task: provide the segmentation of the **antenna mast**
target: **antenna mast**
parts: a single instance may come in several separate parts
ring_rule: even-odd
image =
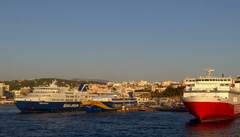
[[[210,77],[211,75],[211,71],[216,71],[213,69],[208,68],[203,70],[206,72],[207,72],[206,77]]]

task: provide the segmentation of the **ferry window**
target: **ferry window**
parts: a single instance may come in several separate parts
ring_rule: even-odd
[[[205,79],[205,81],[209,81],[209,79]]]
[[[227,81],[225,78],[224,81]]]

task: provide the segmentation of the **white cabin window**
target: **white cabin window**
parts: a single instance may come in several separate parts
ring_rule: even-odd
[[[233,97],[233,102],[238,102],[238,98],[237,97]]]

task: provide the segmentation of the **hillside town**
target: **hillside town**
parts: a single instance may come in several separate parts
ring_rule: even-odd
[[[159,93],[165,91],[167,87],[177,88],[178,87],[182,86],[182,83],[172,81],[154,82],[150,83],[150,82],[143,80],[138,81],[140,82],[131,81],[119,83],[113,82],[108,82],[105,84],[91,84],[93,83],[88,84],[88,90],[90,91],[97,92],[110,92],[117,91],[126,94],[130,92],[132,92],[134,97],[137,98],[138,104],[143,104],[154,105],[165,102],[166,103],[179,101],[179,98],[165,98],[167,97],[161,98],[155,98],[151,96],[151,92],[157,92]],[[10,91],[10,86],[5,84],[6,83],[0,83],[0,93],[1,103],[11,103],[14,99],[15,98],[21,98],[25,96],[32,91],[32,87],[22,87],[18,90],[14,90]],[[78,88],[79,87],[70,88],[70,85],[65,85],[67,86],[69,90],[74,90]]]

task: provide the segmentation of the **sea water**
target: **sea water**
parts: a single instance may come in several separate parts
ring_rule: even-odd
[[[9,105],[5,106],[0,106],[0,136],[3,137],[64,137],[80,136],[93,137],[240,137],[240,118],[232,120],[220,122],[208,123],[203,124],[195,123],[191,121],[194,117],[185,112],[161,112],[157,111],[147,112],[142,111],[126,113],[117,113],[117,112],[93,114],[87,114],[83,111],[79,112],[46,113],[38,113],[30,114],[22,113],[13,105]]]

